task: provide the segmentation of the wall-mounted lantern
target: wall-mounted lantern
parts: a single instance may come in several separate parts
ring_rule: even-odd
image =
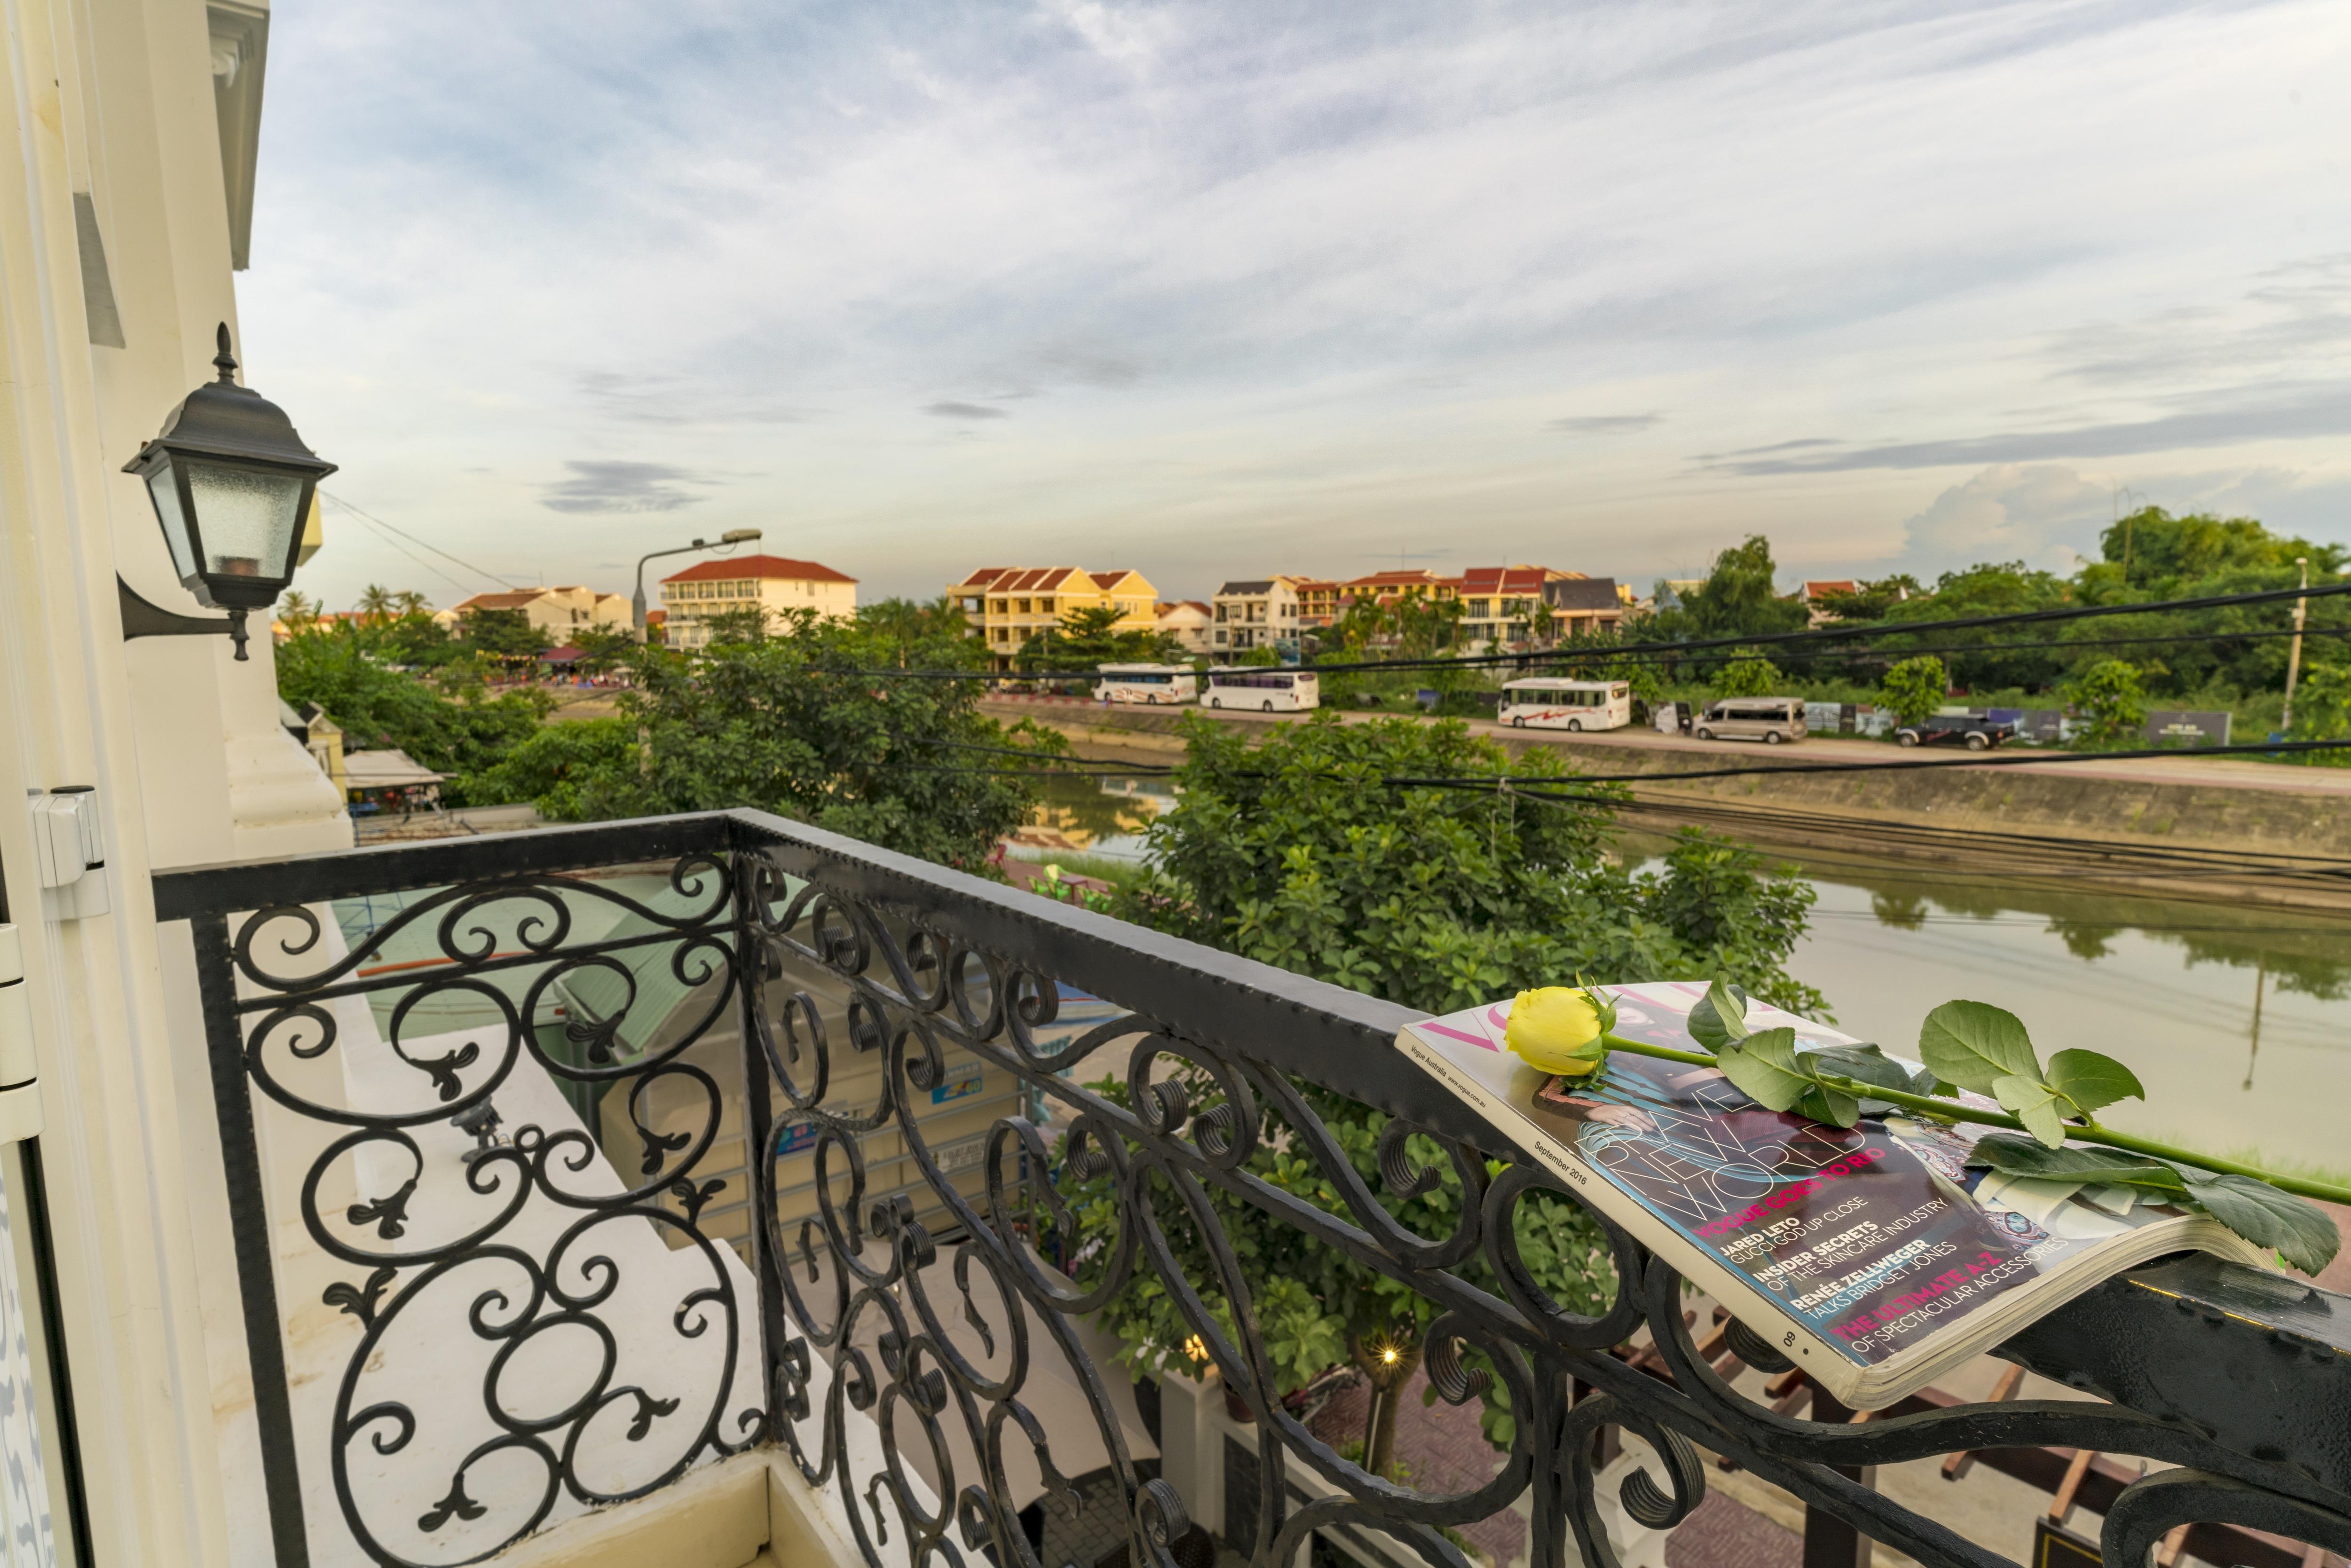
[[[126,636],[224,630],[236,642],[235,659],[246,660],[246,612],[270,609],[291,580],[317,482],[337,469],[308,449],[281,409],[236,382],[226,324],[217,329],[219,380],[193,391],[124,470],[144,480],[181,581],[206,607],[228,611],[225,622],[170,615],[144,603],[124,587]],[[177,624],[135,623],[133,607]]]

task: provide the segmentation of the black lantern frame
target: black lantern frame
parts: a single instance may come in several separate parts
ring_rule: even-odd
[[[195,389],[168,417],[162,431],[123,469],[144,482],[182,583],[206,607],[228,611],[225,628],[235,642],[237,660],[247,659],[246,617],[251,610],[267,610],[291,581],[318,482],[338,469],[308,448],[281,409],[234,380],[238,363],[231,354],[229,330],[224,322],[217,333],[219,380]],[[269,558],[246,558],[247,570],[215,567],[206,546],[205,479],[196,478],[198,467],[295,482],[298,486],[281,553],[272,540]]]

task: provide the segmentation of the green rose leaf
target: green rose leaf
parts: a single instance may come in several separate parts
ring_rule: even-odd
[[[1806,1055],[1808,1061],[1816,1064],[1817,1069],[1882,1087],[1908,1092],[1914,1080],[1905,1067],[1885,1056],[1875,1043],[1827,1048]]]
[[[1848,1092],[1816,1083],[1805,1092],[1796,1107],[1799,1113],[1815,1121],[1842,1128],[1853,1126],[1859,1117],[1862,1102]]]
[[[1740,988],[1718,976],[1708,992],[1690,1010],[1687,1026],[1692,1038],[1710,1051],[1720,1052],[1728,1042],[1745,1039],[1750,1033],[1744,1019],[1749,995]]]
[[[2066,1131],[2055,1090],[2037,1079],[2018,1075],[2007,1075],[1995,1079],[1991,1086],[1994,1098],[2005,1108],[2015,1113],[2032,1135],[2043,1145],[2053,1149],[2064,1145]]]
[[[1805,1057],[1817,1072],[1834,1073],[1864,1083],[1910,1093],[1926,1092],[1917,1087],[1917,1079],[1909,1071],[1884,1055],[1881,1049],[1873,1043],[1827,1048]],[[1856,1102],[1856,1114],[1881,1114],[1901,1109],[1890,1102],[1864,1096]],[[1932,1084],[1933,1073],[1922,1074]]]
[[[2182,1173],[2168,1164],[2116,1151],[2076,1145],[2053,1147],[2002,1133],[1978,1139],[1966,1164],[1970,1168],[1989,1168],[2009,1176],[2043,1180],[2074,1180],[2151,1188],[2177,1195],[2186,1190]]]
[[[1930,1071],[1959,1088],[1990,1093],[1996,1080],[2012,1076],[2043,1082],[2043,1074],[2023,1024],[2012,1014],[1989,1004],[1956,999],[1938,1007],[1927,1016],[1920,1035],[1920,1059]]]
[[[2095,1051],[2074,1049],[2057,1052],[2049,1063],[2048,1085],[2058,1094],[2069,1101],[2085,1116],[2098,1109],[2126,1098],[2145,1098],[2145,1090],[2133,1072],[2121,1062]]]
[[[2333,1220],[2315,1206],[2255,1178],[2233,1175],[2211,1175],[2188,1168],[2180,1173],[2187,1181],[2189,1195],[2219,1222],[2257,1246],[2274,1249],[2286,1262],[2308,1275],[2316,1276],[2334,1258],[2340,1248],[2340,1235]]]
[[[1794,1048],[1794,1030],[1785,1027],[1757,1032],[1739,1040],[1727,1040],[1717,1050],[1717,1064],[1734,1085],[1761,1106],[1778,1113],[1794,1109],[1805,1094],[1817,1087],[1811,1074],[1799,1064]]]

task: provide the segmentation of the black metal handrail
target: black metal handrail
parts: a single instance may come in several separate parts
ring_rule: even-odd
[[[1118,1171],[1124,1267],[1153,1269],[1193,1312],[1198,1288],[1237,1295],[1238,1270],[1215,1251],[1220,1281],[1184,1281],[1160,1227],[1221,1187],[1401,1281],[1444,1310],[1427,1344],[1432,1381],[1457,1403],[1476,1392],[1457,1350],[1480,1350],[1510,1386],[1519,1433],[1499,1480],[1469,1495],[1428,1496],[1364,1474],[1276,1406],[1263,1344],[1194,1322],[1221,1374],[1258,1416],[1256,1513],[1224,1529],[1270,1565],[1323,1525],[1379,1529],[1431,1563],[1462,1561],[1445,1531],[1532,1490],[1533,1568],[1611,1560],[1593,1502],[1590,1437],[1611,1426],[1650,1438],[1661,1473],[1625,1489],[1631,1516],[1659,1527],[1685,1519],[1703,1493],[1696,1441],[1923,1562],[1987,1566],[2005,1560],[1868,1489],[1858,1469],[1936,1454],[2050,1445],[2138,1455],[2180,1466],[2125,1488],[2106,1507],[2106,1561],[2135,1565],[2175,1526],[2240,1525],[2351,1552],[2351,1300],[2197,1255],[2108,1281],[1998,1353],[2106,1400],[1900,1408],[1862,1425],[1779,1416],[1729,1388],[1694,1351],[1675,1273],[1612,1230],[1620,1283],[1607,1312],[1582,1319],[1546,1301],[1506,1244],[1517,1204],[1553,1185],[1520,1162],[1489,1186],[1470,1150],[1510,1160],[1509,1144],[1390,1048],[1411,1010],[758,812],[732,811],[345,852],[159,874],[158,918],[193,921],[278,1562],[312,1562],[300,1479],[329,1466],[342,1528],[380,1563],[469,1562],[541,1525],[566,1492],[580,1505],[643,1495],[711,1455],[781,1443],[813,1484],[838,1486],[869,1560],[890,1532],[920,1557],[967,1548],[1040,1568],[993,1459],[959,1487],[939,1433],[958,1426],[986,1457],[991,1420],[1020,1422],[1052,1479],[1051,1444],[1022,1404],[1026,1335],[1007,1371],[972,1363],[948,1343],[925,1269],[942,1248],[956,1257],[957,1315],[992,1338],[1025,1309],[1071,1353],[1067,1319],[1094,1307],[1026,1244],[1050,1151],[1025,1118],[998,1117],[986,1137],[983,1193],[944,1170],[914,1111],[954,1051],[1001,1071],[1071,1120],[1092,1169]],[[314,1132],[296,1204],[315,1246],[341,1269],[321,1298],[359,1322],[331,1416],[297,1414],[268,1209],[290,1199],[262,1166],[261,1117]],[[1473,1197],[1449,1237],[1399,1231],[1290,1084],[1335,1090],[1456,1149]],[[435,1450],[436,1410],[384,1381],[409,1335],[451,1301],[491,1361],[464,1453]],[[1252,1119],[1192,1115],[1150,1089],[1156,1063],[1212,1080],[1229,1102],[1270,1105],[1347,1203],[1331,1214],[1241,1172]],[[1186,1521],[1183,1498],[1132,1461],[1096,1369],[1079,1368],[1132,1553],[1159,1563]],[[560,1410],[520,1408],[500,1378],[564,1336],[603,1349]],[[531,1065],[574,1104],[584,1129],[526,1123],[503,1145],[481,1126]],[[326,936],[306,906],[392,894],[417,897],[321,971]],[[809,1133],[818,1205],[793,1244],[776,1211],[782,1124]],[[1057,1075],[1079,1049],[1135,1042],[1127,1110]],[[861,1140],[893,1125],[923,1178],[919,1195],[869,1191]],[[412,1056],[424,1001],[486,1009],[481,1040]],[[884,1477],[850,1477],[844,1457],[855,1412],[882,1413],[900,1428]],[[716,1148],[739,1134],[748,1219],[737,1255],[701,1222],[730,1203]],[[1115,1010],[1079,1040],[1040,1041],[1064,982]],[[669,1304],[670,1342],[628,1291],[700,1266],[709,1277]],[[827,1088],[863,1052],[882,1061],[878,1101],[844,1103]],[[695,999],[681,1026],[630,1014],[654,980]],[[540,1493],[517,1504],[478,1501],[467,1481],[532,1472]],[[1646,1322],[1669,1382],[1608,1353]],[[344,1040],[336,1008],[377,1008],[384,1040]],[[707,1124],[673,1128],[653,1107],[701,1095]],[[696,1394],[632,1383],[660,1354]],[[1511,1299],[1477,1289],[1452,1268],[1479,1254]],[[1331,1494],[1295,1507],[1283,1478],[1302,1467]],[[481,1142],[460,1163],[440,1124],[455,1117]],[[402,941],[431,949],[409,967],[366,963]],[[733,1122],[716,1074],[722,1056],[741,1076]],[[621,923],[593,939],[574,934],[590,908]],[[928,1445],[930,1479],[919,1483],[902,1455]],[[650,862],[661,874],[620,885],[611,870]],[[588,1190],[603,1159],[621,1190]]]

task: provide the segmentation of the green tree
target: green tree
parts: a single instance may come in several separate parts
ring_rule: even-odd
[[[463,618],[463,635],[469,650],[481,656],[496,659],[531,659],[552,647],[548,632],[531,624],[523,610],[477,609]]]
[[[1784,688],[1787,679],[1779,667],[1767,658],[1750,652],[1730,659],[1717,667],[1710,686],[1717,697],[1742,697],[1769,695]]]
[[[1890,607],[1883,618],[1887,623],[2002,614],[2057,608],[2073,601],[2074,590],[2066,580],[2018,561],[1980,564],[1941,575],[1932,596],[1912,598]],[[2053,641],[2057,638],[2011,626],[1925,634],[1933,645],[1983,643],[1986,653],[1956,652],[1947,655],[1947,672],[1951,685],[1964,689],[2045,688],[2062,680],[2070,658],[2062,649],[2038,648],[2014,652],[1991,651],[2002,643]],[[1889,636],[1872,639],[1874,646],[1897,655],[1917,639]],[[2105,623],[2090,621],[2084,627],[2101,627]],[[2081,635],[2104,635],[2101,631],[2085,631]]]
[[[1905,572],[1879,580],[1857,581],[1852,592],[1832,591],[1815,595],[1811,602],[1829,622],[1872,622],[1885,618],[1897,605],[1928,593],[1916,578]]]
[[[1740,545],[1719,552],[1705,582],[1687,595],[1678,612],[1670,612],[1661,620],[1679,620],[1665,634],[1700,637],[1761,635],[1802,630],[1810,619],[1804,605],[1779,595],[1774,586],[1775,567],[1767,538],[1753,534]]]
[[[2095,745],[2113,745],[2138,738],[2146,722],[2147,707],[2140,667],[2126,661],[2107,658],[2089,666],[2067,686],[2065,695],[2085,719],[2085,737]]]
[[[1017,669],[1044,672],[1086,672],[1104,663],[1184,662],[1186,655],[1174,635],[1137,630],[1122,632],[1115,628],[1124,613],[1113,605],[1099,605],[1072,610],[1061,615],[1058,628],[1047,630],[1026,641],[1014,658]]]
[[[427,611],[412,610],[367,628],[367,636],[377,657],[394,665],[428,669],[443,667],[470,655]]]
[[[320,601],[290,589],[281,599],[277,611],[277,618],[290,632],[298,634],[315,629],[322,612]]]
[[[1946,700],[1949,678],[1941,659],[1932,655],[1923,655],[1897,662],[1887,669],[1880,685],[1881,698],[1904,725],[1917,725],[1932,716]]]
[[[1555,754],[1539,749],[1515,758],[1458,723],[1390,719],[1349,726],[1327,711],[1250,747],[1232,729],[1189,718],[1176,805],[1152,828],[1152,871],[1113,894],[1116,911],[1163,930],[1428,1011],[1447,1011],[1534,985],[1736,975],[1751,992],[1818,1017],[1823,998],[1784,968],[1814,894],[1799,878],[1767,876],[1752,851],[1688,830],[1677,840],[1661,871],[1635,873],[1604,853],[1607,810],[1501,793],[1395,784],[1399,779],[1573,776]],[[1426,1300],[1242,1204],[1218,1198],[1218,1225],[1240,1256],[1253,1301],[1273,1303],[1262,1320],[1286,1388],[1330,1363],[1338,1339],[1360,1360],[1369,1346],[1417,1343],[1434,1313]],[[1464,1199],[1440,1150],[1415,1145],[1416,1157],[1445,1174],[1429,1192],[1398,1199],[1377,1178],[1377,1144],[1386,1115],[1332,1092],[1301,1089],[1380,1200],[1422,1234],[1441,1234]],[[1594,1302],[1610,1285],[1604,1248],[1579,1209],[1534,1197],[1520,1205],[1521,1249],[1558,1301]],[[1186,1332],[1155,1281],[1141,1275],[1105,1316],[1141,1366],[1183,1365]],[[1295,1139],[1269,1134],[1250,1163],[1268,1180],[1336,1211],[1343,1205]],[[1193,1279],[1209,1281],[1205,1241],[1180,1223],[1170,1234]],[[1483,1414],[1488,1435],[1507,1444],[1514,1417],[1498,1385]],[[1092,1235],[1116,1221],[1105,1187],[1091,1188]]]
[[[590,821],[595,812],[591,796],[600,800],[611,793],[609,780],[622,778],[641,766],[643,750],[636,725],[625,718],[604,718],[545,724],[509,749],[475,783],[474,791],[482,800],[501,802],[528,801],[549,821]]]
[[[910,854],[972,870],[985,866],[1002,836],[1023,820],[1032,800],[1031,784],[1016,771],[1025,764],[989,753],[1008,747],[1050,757],[1067,751],[1058,734],[1025,724],[1006,729],[977,711],[982,682],[878,679],[868,672],[894,664],[899,643],[869,626],[796,612],[749,641],[716,641],[690,657],[663,649],[641,649],[632,666],[635,684],[618,697],[622,724],[644,745],[624,759],[596,738],[549,747],[577,802],[563,808],[592,820],[752,806]],[[913,647],[916,668],[971,667],[973,643],[944,633]],[[517,788],[533,780],[517,769]]]
[[[2343,545],[2323,544],[2273,534],[2255,519],[2194,513],[2175,517],[2160,507],[2146,507],[2116,521],[2100,536],[2101,560],[2084,570],[2084,581],[2096,584],[2109,599],[2174,597],[2210,579],[2241,571],[2283,572],[2292,569],[2296,557],[2307,559],[2316,573],[2331,573],[2351,555]]]
[[[479,777],[538,728],[551,699],[532,688],[492,697],[471,662],[455,662],[425,674],[396,670],[384,653],[389,637],[407,621],[430,619],[408,616],[387,625],[361,626],[347,621],[291,637],[277,652],[279,695],[298,709],[315,701],[344,730],[349,749],[398,748],[428,768],[452,776],[443,796],[452,805],[496,803],[482,793]]]
[[[601,674],[628,664],[633,657],[638,645],[632,630],[623,627],[599,625],[585,628],[571,639],[573,644],[580,652],[579,666],[582,673],[591,675]]]
[[[1784,973],[1785,951],[1729,946],[1725,933],[1756,925],[1799,929],[1813,894],[1798,877],[1764,878],[1753,853],[1693,833],[1677,840],[1663,871],[1634,874],[1601,852],[1607,811],[1488,791],[1390,785],[1389,779],[1547,775],[1573,779],[1556,752],[1540,747],[1515,758],[1457,723],[1384,719],[1347,726],[1327,710],[1250,746],[1236,728],[1186,716],[1187,759],[1175,776],[1179,800],[1151,830],[1155,873],[1123,891],[1122,914],[1195,940],[1433,1012],[1455,1009],[1507,991],[1583,975],[1598,981],[1731,976],[1752,993],[1815,1017],[1823,998]],[[1703,862],[1711,897],[1747,890],[1703,925],[1691,925],[1673,889]]]
[[[890,598],[858,607],[857,619],[871,629],[904,647],[941,637],[964,638],[979,643],[954,595],[944,593],[927,603],[903,598]]]
[[[2314,662],[2304,669],[2294,695],[2294,719],[2290,737],[2296,740],[2327,740],[2351,737],[2351,666]],[[2294,759],[2306,765],[2351,767],[2351,755],[2342,751],[2317,751],[2294,754]]]

